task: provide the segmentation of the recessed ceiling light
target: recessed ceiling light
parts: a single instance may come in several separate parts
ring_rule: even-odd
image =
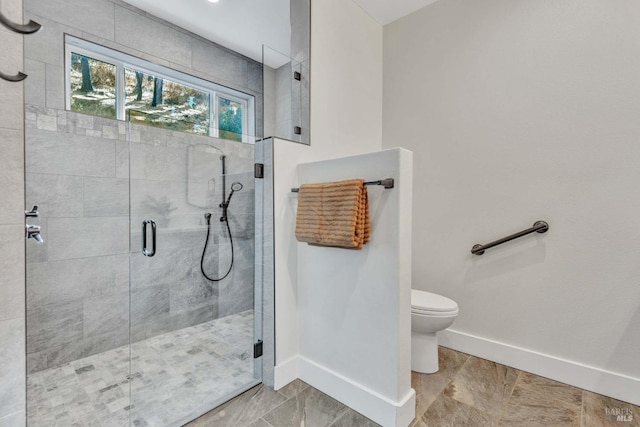
[[[207,0],[212,3],[216,3],[220,1],[218,0]]]

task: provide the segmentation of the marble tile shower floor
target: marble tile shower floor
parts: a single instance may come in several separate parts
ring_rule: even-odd
[[[509,367],[445,348],[439,347],[440,372],[433,374],[419,374],[412,371],[412,386],[416,392],[416,416],[410,427],[466,427],[511,426],[542,427],[640,427],[640,407],[586,391]],[[297,380],[278,391],[259,385],[192,422],[187,427],[374,427],[377,424],[316,389]],[[609,413],[616,412],[627,414],[627,421],[619,421]]]
[[[211,408],[213,403],[254,381],[254,362],[253,358],[254,324],[253,310],[249,310],[209,322],[154,337],[129,346],[125,346],[71,362],[64,365],[27,375],[27,419],[29,427],[51,426],[70,427],[128,426],[130,421],[133,426],[166,426],[179,425]]]

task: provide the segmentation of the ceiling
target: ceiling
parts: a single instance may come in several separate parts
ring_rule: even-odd
[[[207,0],[182,0],[178,3],[174,0],[123,0],[128,3],[158,17],[260,62],[262,62],[262,44],[274,50],[288,55],[290,51],[290,0],[220,0],[216,3],[212,3]],[[278,59],[283,56],[270,55],[264,62],[273,68],[279,68]]]
[[[278,68],[288,61],[291,40],[290,29],[290,0],[219,0],[216,4],[206,0],[181,0],[178,8],[176,0],[123,0],[149,13],[260,62],[263,62],[263,44],[269,47],[263,63],[273,68]],[[384,26],[438,0],[353,0],[378,22]]]
[[[412,13],[424,7],[437,1],[438,0],[353,0],[379,23],[384,26],[396,20]]]

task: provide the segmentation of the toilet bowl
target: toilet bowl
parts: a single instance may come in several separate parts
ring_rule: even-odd
[[[458,306],[456,302],[443,296],[423,291],[412,289],[411,294],[411,319],[412,335],[411,370],[422,373],[433,373],[438,371],[438,346],[436,333],[449,327],[458,315]]]

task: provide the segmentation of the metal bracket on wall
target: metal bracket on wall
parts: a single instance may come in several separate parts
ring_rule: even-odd
[[[297,71],[294,71],[294,79],[298,81],[302,80],[301,79],[301,73]]]
[[[295,126],[294,129],[294,134],[299,135],[301,135],[302,131],[302,128],[298,126]]]

